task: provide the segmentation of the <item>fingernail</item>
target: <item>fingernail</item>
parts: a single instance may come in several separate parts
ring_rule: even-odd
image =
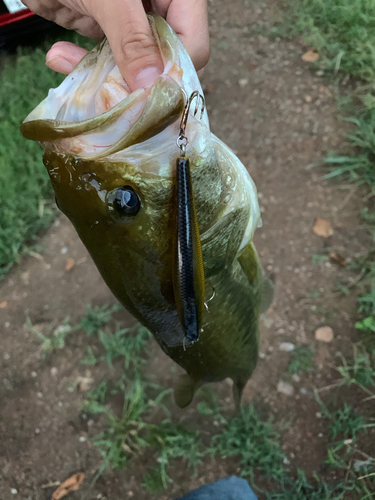
[[[73,71],[74,67],[71,62],[66,59],[60,55],[56,55],[56,56],[50,58],[46,60],[46,65],[51,69],[60,73],[67,74],[71,73]]]
[[[136,88],[141,88],[146,87],[154,83],[154,82],[162,73],[162,72],[159,68],[155,67],[147,67],[138,73],[138,75],[136,76],[134,81]]]

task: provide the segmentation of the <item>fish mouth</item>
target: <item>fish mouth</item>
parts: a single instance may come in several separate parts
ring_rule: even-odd
[[[113,54],[106,39],[86,55],[59,87],[50,90],[48,96],[35,110],[30,113],[21,126],[21,132],[25,138],[43,143],[51,142],[53,147],[83,159],[94,159],[104,157],[146,140],[156,135],[178,119],[184,107],[184,82],[180,59],[181,43],[166,22],[160,17],[149,16],[150,25],[159,48],[164,65],[164,71],[152,85],[132,92],[122,77],[115,63]]]

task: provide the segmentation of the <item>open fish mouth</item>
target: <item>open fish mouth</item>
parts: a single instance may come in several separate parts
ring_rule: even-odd
[[[190,92],[188,79],[184,72],[187,61],[180,59],[179,42],[171,29],[163,19],[149,16],[149,21],[164,63],[164,73],[150,86],[131,92],[116,66],[113,54],[106,39],[88,53],[58,88],[50,90],[48,96],[35,110],[30,113],[21,126],[21,132],[26,138],[42,142],[54,142],[55,148],[64,150],[82,159],[93,159],[109,155],[155,136],[175,121],[181,115],[184,105],[184,92]]]

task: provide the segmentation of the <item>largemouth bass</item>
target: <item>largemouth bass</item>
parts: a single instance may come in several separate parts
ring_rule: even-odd
[[[188,55],[175,33],[161,17],[150,17],[149,21],[164,62],[164,73],[149,87],[131,93],[120,74],[107,41],[101,43],[82,60],[58,88],[50,90],[48,97],[22,122],[21,131],[26,138],[40,142],[44,149],[44,162],[49,174],[59,209],[70,219],[108,286],[128,311],[152,332],[163,351],[187,371],[180,377],[174,392],[176,403],[181,407],[188,406],[201,383],[220,381],[230,376],[233,381],[233,393],[238,404],[244,386],[254,370],[258,355],[260,310],[265,310],[270,300],[264,291],[268,286],[252,241],[260,216],[255,186],[246,169],[228,147],[210,132],[207,111],[200,117],[190,114],[186,129],[192,182],[204,264],[206,302],[216,292],[202,316],[202,330],[197,342],[184,346],[184,332],[179,319],[173,287],[173,274],[175,214],[176,163],[179,153],[176,143],[186,96],[197,90],[202,93],[199,79]]]

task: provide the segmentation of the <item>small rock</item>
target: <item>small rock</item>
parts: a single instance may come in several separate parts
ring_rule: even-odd
[[[245,79],[240,79],[239,82],[238,82],[241,87],[245,87],[249,82],[249,80],[244,78]]]
[[[10,358],[10,354],[9,353],[5,353],[4,356],[4,360],[8,361]]]
[[[353,440],[351,439],[346,439],[345,441],[344,439],[344,444],[347,445],[353,444],[352,443]]]
[[[357,471],[368,466],[372,465],[372,464],[374,461],[375,460],[371,457],[367,458],[369,459],[363,461],[361,460],[356,460],[353,465],[354,469],[355,470]]]
[[[334,333],[332,328],[327,326],[325,326],[318,328],[315,332],[315,339],[319,341],[328,343],[332,342],[332,341],[334,337]]]
[[[324,437],[323,436],[323,433],[319,433],[318,436],[320,438]]]
[[[300,393],[304,395],[308,394],[307,393],[307,389],[305,388],[300,388]]]
[[[62,247],[60,251],[61,253],[62,254],[66,254],[68,251],[68,247],[64,246],[65,247]]]
[[[88,391],[91,387],[94,381],[94,379],[89,375],[84,377],[81,376],[77,377],[76,382],[82,392],[84,392]]]
[[[89,427],[94,425],[94,423],[95,423],[93,419],[89,419],[87,422],[87,424]]]
[[[58,372],[58,369],[56,367],[52,367],[50,371],[50,372],[52,376],[56,376]]]
[[[311,103],[312,101],[312,97],[310,95],[306,95],[304,98],[307,103]]]
[[[11,494],[16,495],[18,493],[17,489],[13,488],[11,490]]]
[[[20,275],[21,279],[25,285],[29,284],[29,282],[30,272],[28,271],[29,272],[25,272]]]
[[[285,465],[289,465],[290,464],[290,460],[286,457],[284,457],[283,462]]]
[[[299,375],[297,374],[293,374],[292,376],[292,380],[297,383],[301,381],[299,380],[301,380]]]
[[[289,396],[293,395],[294,391],[294,387],[290,384],[284,381],[280,380],[277,386],[277,391],[281,393]]]
[[[313,232],[317,235],[322,237],[327,238],[333,235],[334,231],[330,222],[321,218],[317,217],[315,220],[313,228]]]
[[[40,434],[40,429],[38,428],[36,428],[34,432],[37,436],[38,435]]]
[[[321,412],[316,412],[315,416],[318,418],[322,418],[322,416]]]
[[[259,352],[259,358],[264,359],[265,359],[266,356],[265,353]]]
[[[31,374],[32,377],[35,378],[37,377],[37,373],[34,371],[32,371]]]
[[[279,349],[282,351],[286,352],[290,352],[294,350],[295,349],[295,345],[292,343],[288,342],[284,342],[279,344]]]
[[[38,392],[37,395],[38,398],[42,398],[43,396],[44,395],[40,392]]]
[[[86,441],[86,437],[84,436],[80,436],[79,439],[80,442],[85,442]]]

